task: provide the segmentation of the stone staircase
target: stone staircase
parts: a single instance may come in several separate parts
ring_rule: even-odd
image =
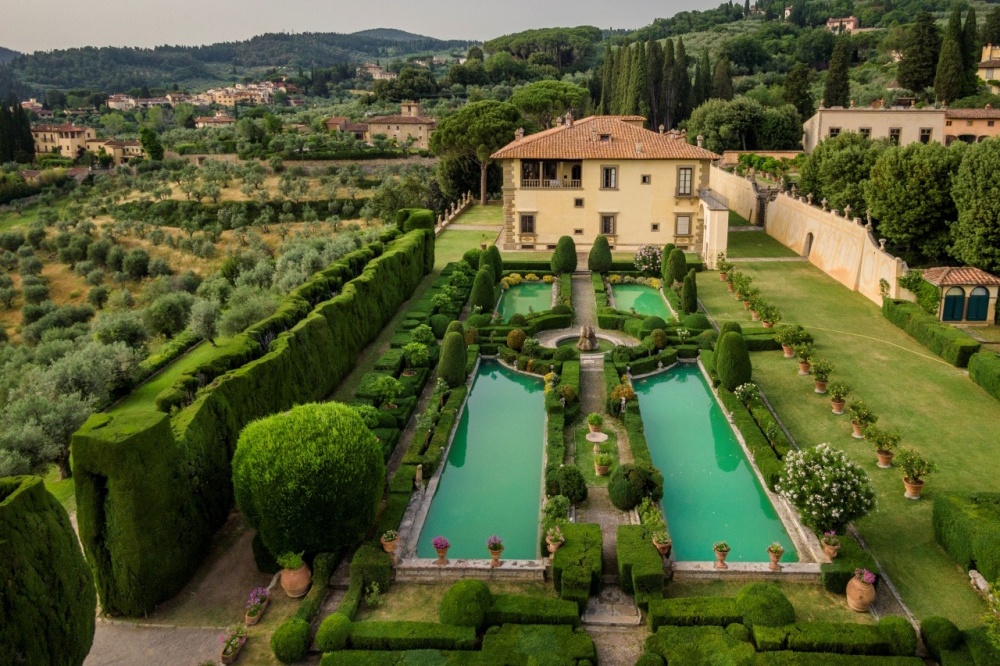
[[[639,626],[642,620],[641,615],[634,603],[632,597],[622,592],[618,584],[618,575],[604,575],[602,579],[602,589],[598,596],[590,598],[585,611],[581,618],[584,625],[593,626]]]

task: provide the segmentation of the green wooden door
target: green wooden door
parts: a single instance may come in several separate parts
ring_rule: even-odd
[[[989,294],[988,290],[982,287],[977,287],[972,290],[968,302],[966,319],[969,321],[986,321],[989,301]]]
[[[948,290],[945,299],[944,308],[942,317],[943,321],[962,321],[965,309],[965,290],[959,287],[953,287]]]

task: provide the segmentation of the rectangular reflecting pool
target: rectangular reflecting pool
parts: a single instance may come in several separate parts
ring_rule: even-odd
[[[423,558],[437,557],[431,541],[440,534],[451,542],[450,558],[489,559],[486,540],[495,533],[504,540],[504,559],[535,559],[539,557],[539,521],[545,429],[544,385],[542,380],[514,372],[495,362],[483,362],[479,367],[417,545],[417,556]]]
[[[637,314],[644,316],[657,316],[669,322],[673,317],[661,293],[652,287],[638,284],[619,284],[611,286],[617,310],[628,312],[634,307]]]
[[[521,314],[526,316],[531,313],[544,311],[552,309],[552,296],[553,284],[540,281],[535,282],[523,282],[504,291],[497,310],[505,323],[515,314]]]
[[[725,415],[717,403],[706,380],[696,365],[681,365],[666,372],[634,382],[642,413],[645,433],[653,461],[664,477],[663,508],[673,543],[674,559],[678,561],[714,561],[713,543],[726,540],[732,549],[727,561],[748,562],[768,562],[766,548],[775,541],[781,543],[786,551],[782,559],[784,563],[798,561],[795,549],[783,525],[751,466]]]

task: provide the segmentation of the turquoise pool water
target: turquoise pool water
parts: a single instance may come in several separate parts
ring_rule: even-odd
[[[627,312],[634,308],[637,313],[644,316],[658,316],[668,322],[673,318],[661,293],[656,289],[644,285],[632,284],[620,284],[612,286],[616,309]]]
[[[539,281],[537,282],[524,282],[505,291],[498,307],[498,311],[505,322],[515,314],[527,315],[533,313],[552,309],[552,285]]]
[[[450,558],[489,559],[486,540],[495,533],[504,540],[504,559],[534,559],[538,557],[539,526],[545,422],[542,380],[516,373],[494,362],[482,362],[476,376],[417,546],[417,556],[425,558],[436,557],[431,541],[440,534],[451,542]]]
[[[777,540],[786,550],[781,562],[797,561],[795,550],[772,504],[762,488],[729,424],[698,367],[694,365],[681,365],[667,372],[635,382],[646,434],[653,462],[664,474],[663,507],[673,543],[674,558],[679,561],[714,561],[713,543],[726,540],[732,549],[727,561],[768,562],[766,547]]]

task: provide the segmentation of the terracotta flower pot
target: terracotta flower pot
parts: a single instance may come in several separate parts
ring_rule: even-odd
[[[784,553],[775,553],[768,550],[768,554],[770,559],[769,569],[773,571],[781,571],[780,560]]]
[[[878,459],[878,467],[884,469],[889,469],[892,465],[892,460],[894,457],[894,453],[891,451],[883,451],[877,450],[876,452]]]
[[[757,311],[755,310],[751,310],[751,315],[752,321],[759,321],[759,315]]]
[[[852,577],[848,583],[846,589],[846,598],[848,606],[853,610],[857,612],[867,612],[874,601],[876,592],[873,584],[869,584]]]
[[[383,549],[386,553],[392,554],[396,551],[398,544],[398,539],[391,541],[385,541],[384,537],[380,537],[380,541],[382,545]]]
[[[910,481],[904,476],[903,481],[905,489],[905,498],[913,500],[919,500],[921,495],[922,489],[924,485],[924,481],[921,480],[914,483]]]
[[[729,293],[734,293],[735,291],[735,289],[732,283],[728,283],[727,286]]]
[[[224,647],[220,654],[220,661],[224,664],[233,664],[246,643],[246,636],[238,642],[236,647],[227,653]]]
[[[672,549],[672,542],[668,541],[667,543],[663,544],[659,543],[654,539],[652,542],[654,546],[657,550],[660,555],[664,557],[669,557],[670,553]]]
[[[843,400],[839,400],[831,399],[831,404],[832,412],[837,415],[843,415],[846,402]]]
[[[256,614],[251,616],[249,613],[245,614],[245,626],[254,626],[260,621],[269,603],[269,598],[265,598]]]
[[[782,345],[782,349],[784,354],[784,358],[788,359],[796,357],[795,355],[793,347],[788,345]]]
[[[836,558],[840,550],[840,546],[832,546],[825,543],[821,543],[823,551],[831,560]]]
[[[304,564],[295,570],[285,569],[282,570],[280,576],[280,583],[282,588],[289,597],[296,598],[304,596],[307,592],[310,586],[311,580],[311,572],[308,565]]]
[[[487,247],[487,243],[481,241],[480,246],[481,251],[486,251]]]
[[[555,553],[563,544],[565,540],[555,541],[552,540],[548,537],[546,537],[546,541],[547,547],[549,553]]]
[[[600,425],[596,425],[588,424],[588,428],[590,433],[598,432],[602,431],[601,430],[601,426]]]
[[[772,328],[774,324],[771,322],[765,320],[764,322],[763,320],[763,328],[768,329]]]
[[[811,363],[807,362],[799,361],[799,375],[808,375],[811,367]]]
[[[855,420],[851,420],[851,423],[853,431],[852,436],[856,439],[864,439],[864,437],[861,424]]]
[[[411,369],[407,369],[402,372],[402,376],[408,377],[412,377],[417,375],[416,371]]]
[[[815,383],[815,393],[820,394],[825,394],[827,390],[827,383],[829,382],[824,381],[820,381],[816,380]]]
[[[715,569],[720,570],[728,570],[728,566],[725,562],[729,551],[722,551],[714,550],[717,561],[714,566]]]
[[[491,567],[495,568],[501,566],[500,559],[504,549],[502,548],[495,550],[490,550],[491,563]]]
[[[438,558],[436,562],[437,565],[442,566],[448,564],[447,554],[448,552],[448,548],[435,548]]]
[[[743,301],[744,308],[745,310],[749,310],[750,308],[750,302],[748,301]]]
[[[720,281],[724,281],[724,283],[727,279],[727,273],[725,272],[720,272],[719,277],[720,275]]]
[[[611,466],[602,466],[594,463],[595,474],[602,477],[607,475]]]

